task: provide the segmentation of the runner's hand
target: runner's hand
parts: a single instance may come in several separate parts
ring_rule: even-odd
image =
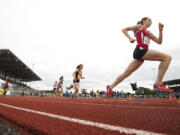
[[[134,43],[136,40],[131,38],[129,39],[130,43]]]
[[[159,31],[162,31],[164,26],[162,23],[159,23]]]

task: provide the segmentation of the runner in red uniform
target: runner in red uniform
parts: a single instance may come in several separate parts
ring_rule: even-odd
[[[8,85],[8,78],[6,78],[6,81],[4,85],[4,90],[3,94],[5,97],[9,86]]]
[[[174,91],[170,89],[164,86],[164,85],[162,82],[162,80],[166,72],[171,61],[171,56],[170,56],[166,54],[155,50],[149,49],[149,47],[150,39],[151,39],[158,44],[162,44],[163,34],[162,32],[163,30],[164,25],[160,23],[159,24],[159,37],[157,37],[147,30],[151,25],[152,23],[151,19],[149,17],[145,17],[140,21],[139,21],[137,25],[130,27],[124,28],[122,31],[129,40],[132,44],[133,43],[136,41],[137,41],[137,45],[134,51],[133,56],[134,59],[133,60],[129,65],[125,71],[119,76],[118,77],[112,84],[107,86],[107,97],[111,93],[113,88],[116,86],[131,74],[136,70],[142,65],[144,60],[155,61],[160,61],[157,78],[155,82],[153,87],[162,91],[167,92],[172,92]],[[136,39],[136,40],[131,37],[128,33],[128,31],[134,31]]]

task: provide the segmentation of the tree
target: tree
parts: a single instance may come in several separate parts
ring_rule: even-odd
[[[138,90],[136,92],[137,95],[143,95],[141,94],[148,95],[155,95],[160,93],[160,91],[158,90],[148,88],[142,87],[138,87]]]

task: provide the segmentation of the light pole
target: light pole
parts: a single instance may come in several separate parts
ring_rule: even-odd
[[[32,73],[35,65],[33,62],[32,67]],[[29,86],[30,88],[31,85],[31,80]]]

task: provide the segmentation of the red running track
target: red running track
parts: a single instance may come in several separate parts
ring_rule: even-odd
[[[26,97],[0,97],[0,119],[6,122],[21,132],[26,135],[91,135],[105,135],[134,134],[165,134],[180,135],[180,100],[172,99],[174,100],[160,99],[134,99],[130,100],[126,99],[77,99],[73,100],[64,98]],[[74,120],[71,118],[77,118]]]

